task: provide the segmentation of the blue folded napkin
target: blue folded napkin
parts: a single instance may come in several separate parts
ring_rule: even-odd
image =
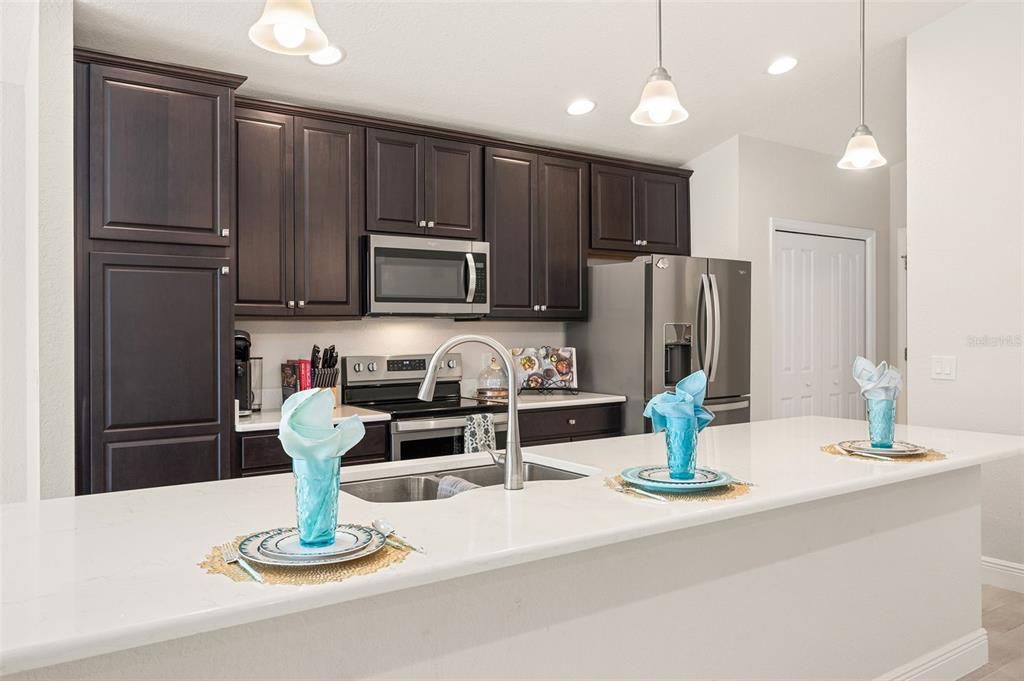
[[[345,419],[336,426],[332,424],[334,401],[333,392],[328,389],[316,388],[295,393],[286,400],[282,407],[282,416],[278,436],[286,453],[295,460],[324,460],[340,457],[359,442],[365,434],[365,429],[360,419],[356,416]]]
[[[643,415],[651,419],[654,432],[659,432],[667,428],[669,419],[680,418],[695,419],[698,431],[702,430],[713,420],[714,415],[702,406],[706,394],[707,378],[703,371],[698,371],[677,382],[674,392],[665,392],[655,396],[648,402]]]
[[[902,389],[902,379],[898,370],[890,366],[884,361],[876,366],[869,359],[859,356],[854,361],[852,370],[853,377],[860,386],[862,396],[867,399],[896,399]]]

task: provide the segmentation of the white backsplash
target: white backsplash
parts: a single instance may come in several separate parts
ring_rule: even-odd
[[[566,338],[565,324],[560,322],[541,322],[477,321],[459,322],[443,319],[388,318],[369,318],[345,321],[283,320],[237,320],[235,328],[250,332],[252,340],[252,355],[264,359],[263,409],[278,409],[281,404],[280,364],[287,359],[308,357],[314,342],[322,348],[334,344],[340,356],[431,353],[439,345],[453,335],[465,333],[489,335],[510,347],[547,345],[562,346]],[[463,355],[465,379],[474,381],[483,367],[486,348],[478,344],[467,344],[455,350]]]

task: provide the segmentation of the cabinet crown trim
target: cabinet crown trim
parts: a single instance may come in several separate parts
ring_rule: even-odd
[[[204,82],[224,86],[235,89],[247,80],[247,76],[176,64],[155,62],[117,55],[87,48],[75,47],[74,52],[74,60],[81,62],[118,67],[146,72],[154,74]]]

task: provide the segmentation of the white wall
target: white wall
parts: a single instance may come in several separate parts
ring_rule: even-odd
[[[691,252],[694,256],[731,259],[738,259],[739,247],[738,235],[739,213],[739,160],[740,138],[736,135],[690,162],[686,166],[694,171],[690,183],[691,205]]]
[[[565,324],[556,322],[509,322],[487,321],[458,322],[442,319],[374,318],[351,321],[254,321],[238,320],[236,327],[250,332],[253,342],[252,355],[264,357],[264,409],[278,408],[281,402],[280,363],[287,359],[308,357],[314,342],[324,348],[333,343],[340,355],[366,355],[431,353],[443,342],[453,335],[468,333],[490,335],[509,347],[560,346],[565,343]],[[474,381],[482,368],[486,347],[478,344],[467,344],[455,350],[463,355],[465,378]]]
[[[0,357],[5,358],[0,367],[0,503],[74,494],[73,277],[73,73],[72,69],[73,27],[71,0],[43,0],[24,3],[0,3],[0,226]]]
[[[693,255],[737,258],[752,261],[752,416],[754,420],[771,418],[771,375],[772,276],[770,269],[770,218],[784,218],[873,229],[877,231],[877,347],[872,355],[879,361],[889,357],[889,234],[889,176],[885,170],[856,172],[838,170],[835,164],[846,140],[838,140],[836,157],[740,134],[693,161],[689,166],[695,170],[691,183]],[[732,220],[733,195],[735,196],[736,220]],[[704,180],[698,180],[702,170],[708,171]]]
[[[892,164],[889,168],[890,193],[889,278],[889,344],[890,350],[889,361],[900,370],[904,377],[903,391],[897,403],[897,423],[906,423],[907,406],[910,400],[910,388],[903,351],[906,346],[906,300],[904,263],[900,256],[905,253],[905,243],[901,249],[900,243],[900,230],[904,230],[903,234],[904,238],[907,224],[907,166],[905,161]],[[903,296],[903,308],[901,313],[900,299],[901,287]]]
[[[908,408],[910,423],[1009,433],[1024,433],[1024,97],[1024,7],[1019,3],[973,2],[914,33],[908,38],[908,190],[909,314],[908,318],[909,376],[914,392]],[[1024,461],[1019,459],[984,467],[983,551],[986,556],[1024,564]],[[955,355],[958,363],[956,381],[933,381],[928,374],[932,355]]]

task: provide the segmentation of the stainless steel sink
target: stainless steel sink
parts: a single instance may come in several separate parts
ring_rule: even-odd
[[[441,477],[452,475],[480,486],[490,486],[503,484],[505,472],[501,466],[488,465],[435,471],[431,473],[342,483],[340,490],[370,502],[384,503],[435,500]],[[529,462],[525,462],[524,467],[525,481],[558,480],[569,480],[587,477],[582,474]]]

